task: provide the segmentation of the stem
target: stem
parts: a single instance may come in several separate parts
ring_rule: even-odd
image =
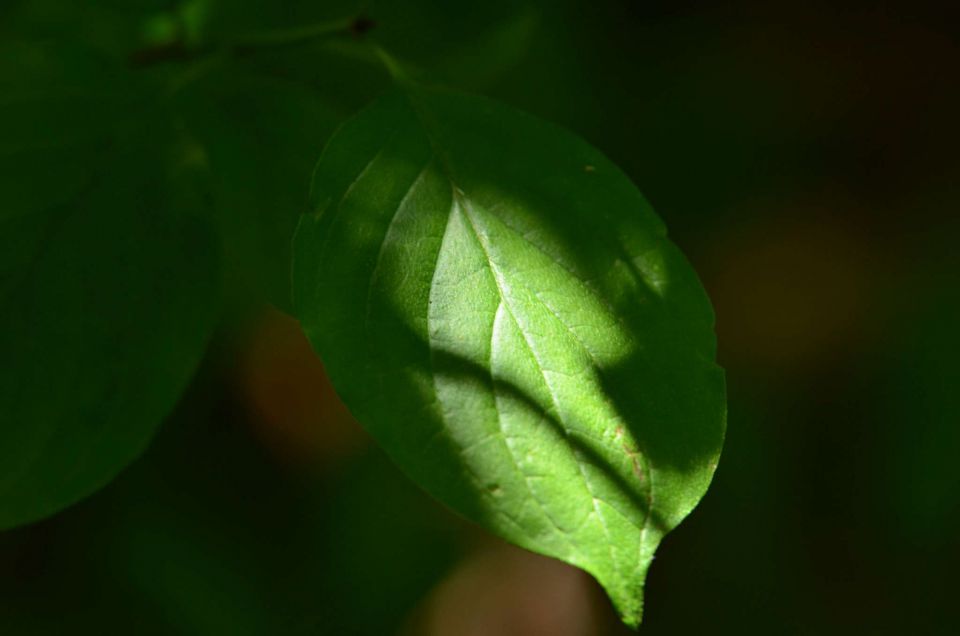
[[[411,79],[408,73],[403,67],[400,62],[379,45],[372,43],[371,47],[376,56],[386,69],[394,81],[402,85],[410,84]]]
[[[355,25],[361,19],[352,17],[343,19],[309,25],[301,27],[268,31],[238,38],[228,47],[237,52],[244,52],[264,48],[272,48],[292,45],[329,35],[343,35],[356,33]]]
[[[295,45],[325,37],[352,36],[358,39],[375,26],[375,22],[363,16],[355,16],[289,29],[282,29],[247,35],[216,45],[190,49],[181,41],[176,41],[135,51],[130,57],[130,64],[138,69],[171,62],[187,62],[213,58],[238,57],[261,50]]]

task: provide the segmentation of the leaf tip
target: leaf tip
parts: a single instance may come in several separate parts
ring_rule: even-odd
[[[642,590],[628,599],[614,599],[615,608],[622,623],[628,628],[633,631],[637,631],[642,621],[643,613],[643,595]]]

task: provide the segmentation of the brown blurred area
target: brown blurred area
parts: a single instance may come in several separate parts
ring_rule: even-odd
[[[236,372],[236,399],[244,405],[254,434],[276,455],[278,462],[335,468],[336,462],[348,459],[368,442],[367,437],[338,397],[319,358],[314,352],[295,319],[273,308],[268,308],[255,319],[242,347]]]
[[[554,560],[539,556],[508,545],[497,544],[479,549],[466,559],[433,591],[404,633],[409,635],[436,636],[455,634],[466,636],[483,636],[489,634],[508,636],[569,636],[597,634],[597,590],[593,589],[588,574]]]

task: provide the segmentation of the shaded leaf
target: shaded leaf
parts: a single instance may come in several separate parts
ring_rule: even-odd
[[[143,26],[150,18],[170,9],[174,3],[164,0],[88,0],[84,2],[66,2],[62,0],[7,0],[0,12],[7,11],[7,15],[0,15],[0,31],[8,29],[13,33],[39,40],[53,38],[59,40],[69,40],[82,42],[100,51],[116,56],[125,56],[141,43]]]
[[[204,149],[211,173],[214,202],[227,257],[242,279],[253,282],[259,291],[283,310],[290,311],[290,264],[292,239],[298,218],[306,208],[311,173],[315,163],[317,150],[327,141],[340,119],[317,91],[278,79],[241,75],[223,74],[184,105],[190,131]]]
[[[5,63],[0,81],[9,90],[0,101],[0,120],[5,132],[0,148],[0,409],[0,529],[24,523],[49,515],[98,489],[139,454],[162,419],[175,404],[201,356],[215,316],[218,260],[216,243],[197,210],[203,203],[179,169],[174,175],[155,139],[167,139],[165,132],[125,125],[135,117],[128,94],[113,91],[114,74],[74,51],[24,45],[11,69]]]
[[[89,181],[101,159],[115,142],[114,132],[145,100],[140,82],[130,74],[117,70],[86,48],[58,42],[40,43],[11,40],[0,44],[0,219],[29,213],[67,200]]]
[[[189,193],[173,190],[156,174],[137,179],[143,159],[136,157],[131,171],[118,164],[102,173],[85,192],[66,203],[43,212],[0,222],[0,250],[5,255],[0,276],[0,350],[3,358],[0,403],[4,422],[0,430],[0,528],[28,522],[52,513],[100,488],[143,450],[159,423],[175,404],[201,356],[216,313],[216,242],[200,220],[187,212],[194,203]]]
[[[314,176],[312,213],[303,217],[295,240],[294,287],[297,314],[345,403],[403,469],[424,488],[462,514],[512,542],[586,569],[606,588],[626,624],[639,624],[643,581],[657,544],[695,505],[708,487],[720,452],[725,424],[724,376],[716,365],[712,309],[691,267],[666,237],[663,225],[630,181],[597,151],[565,131],[479,97],[412,89],[383,97],[341,128],[327,147]]]

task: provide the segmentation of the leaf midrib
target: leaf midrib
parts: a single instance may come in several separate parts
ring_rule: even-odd
[[[458,207],[462,210],[472,232],[480,244],[497,287],[500,298],[510,313],[535,361],[538,369],[548,389],[565,437],[569,438],[570,432],[562,418],[554,390],[537,355],[530,342],[528,335],[521,326],[504,292],[502,274],[496,266],[488,248],[481,236],[472,217],[468,197],[456,178],[451,163],[431,131],[430,118],[414,96],[404,89],[403,94],[411,108],[440,166],[441,171],[450,185],[456,205],[451,207],[450,214]],[[639,527],[616,507],[608,503],[609,507],[641,532],[640,549],[643,550],[650,519],[653,513],[654,493],[653,466],[647,454],[641,453],[647,464],[646,474],[648,483],[647,494],[648,508],[645,512],[643,522]],[[595,368],[601,369],[597,356],[539,295],[533,294],[539,301],[571,335],[590,358]],[[594,513],[598,516],[609,538],[610,534],[606,523],[596,506],[596,497],[584,472],[582,463],[574,451],[572,445],[568,445],[592,501]],[[533,243],[522,234],[518,233],[524,241],[542,253],[564,270],[572,278],[582,284],[578,276],[540,246]],[[622,325],[621,320],[605,299],[601,298],[602,303]],[[640,559],[638,567],[643,565]]]
[[[506,283],[503,274],[495,263],[486,240],[477,227],[473,214],[464,194],[455,193],[459,203],[457,207],[461,212],[484,254],[489,270],[496,285],[501,304],[510,315],[533,358],[550,396],[552,405],[564,436],[569,441],[570,432],[564,420],[555,389],[550,381],[536,349],[531,342],[527,333],[518,319],[504,287]],[[572,445],[568,443],[567,447],[570,451],[592,503],[592,512],[601,525],[607,538],[607,547],[611,563],[616,563],[612,549],[613,538],[606,520],[598,508],[598,498],[591,485],[581,461],[573,449]],[[492,373],[493,343],[491,342],[491,361],[489,365]],[[494,401],[496,404],[496,385],[493,384]],[[491,341],[493,341],[494,330],[491,330]],[[498,421],[501,415],[497,409]]]
[[[393,212],[379,247],[368,289],[366,305],[365,331],[369,332],[373,289],[379,274],[385,245],[405,204],[432,164],[436,163],[441,173],[451,188],[452,202],[446,222],[446,227],[458,209],[484,254],[488,269],[495,283],[500,301],[517,327],[547,388],[563,434],[568,439],[572,432],[563,420],[556,393],[526,332],[522,327],[504,289],[503,274],[495,263],[485,239],[476,224],[466,193],[459,185],[449,160],[432,133],[429,118],[411,94],[402,91],[431,149],[431,155],[425,166],[419,171]],[[610,509],[640,531],[639,554],[635,569],[642,569],[647,534],[654,504],[653,467],[647,455],[641,452],[646,464],[647,490],[647,509],[642,523],[638,525],[615,506],[595,494],[583,465],[572,444],[565,444],[581,476],[583,485],[592,502],[591,515],[596,517],[607,537],[607,545],[612,563],[617,563],[612,552],[613,536],[603,514],[599,509],[598,501],[604,501]],[[526,472],[522,469],[503,432],[495,387],[492,382],[492,390],[498,422],[497,436],[503,438],[515,469],[527,485],[528,492],[560,535],[573,547],[570,534],[556,523],[530,486]],[[596,355],[538,294],[534,294],[538,301],[570,334],[590,359],[596,368],[600,368]],[[581,285],[586,285],[568,267],[543,248],[521,235],[523,240],[556,264]],[[442,404],[436,386],[437,375],[433,356],[434,348],[432,341],[429,345],[430,352],[431,377],[436,401]],[[382,147],[372,160],[363,168],[344,194],[343,200],[383,151]],[[435,285],[437,266],[442,249],[438,249],[430,286],[431,293]],[[523,529],[511,516],[503,514],[513,526]],[[447,428],[442,427],[436,435],[449,435]],[[606,299],[600,298],[606,308],[611,309]],[[451,419],[440,409],[444,421]],[[618,321],[623,323],[614,311],[610,312]],[[578,554],[574,548],[570,554]]]

